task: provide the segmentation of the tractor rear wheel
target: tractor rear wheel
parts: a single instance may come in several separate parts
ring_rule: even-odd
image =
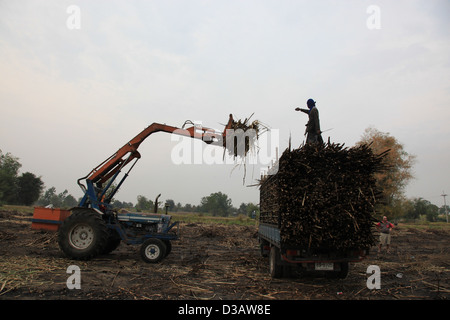
[[[72,259],[83,260],[88,260],[104,252],[106,246],[108,242],[109,232],[105,222],[99,214],[90,210],[76,210],[66,219],[64,221],[59,231],[58,238],[59,246],[66,256]]]

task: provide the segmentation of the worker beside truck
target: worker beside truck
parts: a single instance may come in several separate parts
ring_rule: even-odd
[[[386,252],[390,254],[391,233],[392,229],[393,231],[394,225],[390,222],[388,221],[386,216],[384,216],[381,222],[378,222],[376,226],[377,228],[380,232],[380,237],[379,241],[378,253],[381,253],[382,248],[382,244],[386,246]]]

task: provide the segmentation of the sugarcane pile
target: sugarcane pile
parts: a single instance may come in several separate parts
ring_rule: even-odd
[[[379,202],[381,193],[377,189],[374,173],[384,170],[383,158],[385,154],[375,155],[368,144],[345,149],[343,144],[329,143],[325,144],[306,144],[295,150],[286,150],[279,159],[278,172],[274,175],[261,180],[260,187],[261,222],[278,224],[281,229],[281,240],[285,245],[313,249],[325,248],[344,249],[353,248],[357,249],[366,248],[374,245],[375,241],[372,231],[376,204]]]
[[[224,142],[224,146],[228,153],[235,158],[238,157],[245,158],[248,152],[256,149],[256,142],[262,132],[261,128],[262,129],[267,129],[257,119],[250,123],[250,119],[253,115],[253,114],[248,118],[243,119],[245,120],[233,120],[231,124],[231,132],[227,133],[226,138]]]

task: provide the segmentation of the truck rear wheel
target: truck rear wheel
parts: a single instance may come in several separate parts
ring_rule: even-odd
[[[343,262],[341,263],[340,264],[340,269],[339,271],[335,271],[331,273],[330,278],[340,279],[344,279],[347,277],[349,269],[349,263],[347,262]]]
[[[269,271],[272,278],[281,278],[283,273],[283,268],[281,264],[280,251],[276,246],[272,246],[270,251],[269,258]]]
[[[269,242],[266,241],[261,239],[260,242],[260,252],[262,257],[268,257],[270,252],[270,246]]]
[[[88,260],[102,253],[107,243],[109,234],[106,224],[98,213],[88,210],[77,210],[70,215],[62,224],[58,235],[58,242],[61,249],[68,258],[80,260]]]

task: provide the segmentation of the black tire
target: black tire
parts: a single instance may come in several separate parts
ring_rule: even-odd
[[[269,255],[268,249],[267,251],[265,248],[270,245],[269,244],[267,241],[263,240],[261,240],[260,243],[260,253],[262,257],[268,257]]]
[[[171,240],[163,240],[164,244],[166,245],[166,249],[165,256],[168,256],[172,250],[172,245],[170,241]]]
[[[103,254],[108,254],[115,250],[120,244],[121,240],[121,238],[117,231],[112,229],[109,229],[108,227],[108,239],[105,247],[102,253]]]
[[[270,251],[269,258],[269,271],[272,278],[281,278],[283,274],[283,268],[281,264],[281,260],[280,253],[279,249],[275,246],[272,246]]]
[[[58,241],[60,248],[68,258],[79,260],[89,260],[104,252],[104,250],[107,244],[109,233],[106,224],[100,215],[100,214],[90,210],[76,210],[66,219],[64,221],[59,230]]]
[[[143,260],[144,261],[148,263],[156,263],[161,261],[166,255],[166,246],[164,242],[163,241],[156,238],[151,238],[146,240],[145,240],[143,244],[141,246],[140,253]]]
[[[347,277],[349,270],[349,263],[347,262],[343,262],[341,263],[340,264],[340,270],[338,271],[331,271],[326,273],[326,277],[330,279],[344,279]]]
[[[340,263],[340,268],[341,270],[337,272],[336,277],[339,279],[345,279],[347,277],[349,270],[349,263],[347,262],[344,262]]]

